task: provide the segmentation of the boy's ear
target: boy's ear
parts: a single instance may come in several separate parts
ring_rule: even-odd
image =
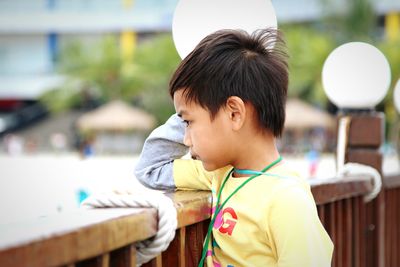
[[[226,110],[228,114],[232,127],[233,130],[239,130],[243,126],[246,116],[246,106],[243,100],[239,97],[235,96],[232,96],[227,99],[226,104]]]

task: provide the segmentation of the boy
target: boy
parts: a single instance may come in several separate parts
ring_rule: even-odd
[[[332,242],[320,222],[308,183],[288,168],[280,156],[275,144],[275,138],[280,137],[284,126],[286,97],[288,84],[288,71],[284,43],[277,30],[267,29],[258,31],[251,36],[242,31],[224,30],[213,33],[202,40],[198,45],[181,63],[170,81],[170,92],[177,114],[172,116],[166,123],[153,131],[146,141],[136,168],[136,176],[146,186],[161,189],[188,189],[211,190],[213,198],[213,214],[199,267],[205,263],[209,266],[280,266],[319,267],[330,266],[333,247]],[[180,159],[189,150],[193,159]]]

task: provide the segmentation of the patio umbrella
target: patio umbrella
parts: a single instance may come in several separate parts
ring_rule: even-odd
[[[135,130],[148,131],[154,128],[156,121],[154,117],[144,111],[129,105],[122,101],[115,100],[81,116],[77,121],[77,125],[79,129],[84,131],[88,130],[97,131],[124,131]]]
[[[288,99],[286,106],[286,112],[285,129],[305,129],[318,128],[333,129],[336,123],[334,118],[328,113],[322,110],[312,106],[298,99]]]

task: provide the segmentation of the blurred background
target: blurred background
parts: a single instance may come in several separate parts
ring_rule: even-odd
[[[164,122],[174,111],[168,92],[168,80],[180,61],[173,43],[171,31],[172,17],[178,0],[0,0],[0,204],[0,222],[9,222],[23,217],[58,212],[78,207],[80,201],[93,191],[142,186],[134,179],[133,170],[145,138],[153,129]],[[278,144],[285,158],[306,177],[332,177],[335,171],[336,119],[337,107],[329,102],[322,88],[321,77],[322,66],[330,52],[339,45],[352,41],[363,41],[378,47],[387,58],[392,68],[392,85],[388,95],[376,108],[386,114],[386,143],[382,148],[386,156],[384,168],[389,172],[398,170],[397,156],[400,120],[393,104],[393,88],[400,75],[400,1],[390,0],[274,0],[273,3],[280,28],[285,35],[290,56],[290,83],[285,132]]]

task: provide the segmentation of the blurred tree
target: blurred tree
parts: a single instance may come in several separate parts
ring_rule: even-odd
[[[81,100],[80,93],[79,89],[81,85],[79,83],[68,80],[63,86],[59,88],[55,88],[52,90],[48,91],[41,96],[40,101],[49,109],[51,113],[58,113],[62,112],[71,108],[80,106]]]
[[[307,100],[307,102],[323,104],[326,102],[326,97],[322,87],[321,76],[321,72],[323,64],[329,54],[335,46],[335,42],[331,36],[316,29],[309,25],[284,25],[281,27],[285,35],[290,58],[289,59],[290,76],[289,79],[289,97],[296,97]]]
[[[114,36],[106,36],[99,44],[92,46],[84,46],[79,43],[73,43],[68,46],[61,55],[60,63],[59,67],[61,72],[82,82],[84,86],[96,87],[103,99],[108,100],[116,98],[126,99],[136,95],[143,82],[138,74],[140,71],[140,66],[134,63],[133,58],[126,62],[122,56],[119,46],[118,39]]]
[[[371,0],[353,0],[345,1],[325,0],[321,0],[321,6],[324,11],[323,23],[322,27],[324,31],[328,32],[328,34],[334,36],[336,41],[341,44],[346,42],[355,41],[371,41],[376,33],[377,25],[377,17]]]
[[[326,59],[333,49],[343,43],[355,40],[360,41],[370,41],[375,28],[376,18],[370,0],[351,0],[344,3],[340,1],[341,7],[335,0],[321,0],[321,6],[324,13],[322,21],[316,21],[312,23],[284,25],[280,28],[284,31],[290,56],[289,62],[290,70],[289,96],[294,97],[298,97],[312,103],[326,107],[327,99],[322,87],[321,76],[322,68]]]
[[[389,41],[385,39],[383,39],[378,42],[377,41],[377,46],[387,58],[391,68],[392,80],[391,84],[391,88],[395,88],[394,87],[398,79],[400,79],[400,39]],[[391,90],[385,99],[392,102],[393,98],[393,91]]]
[[[170,76],[180,60],[175,48],[170,34],[159,34],[139,44],[132,58],[128,59],[122,56],[116,36],[107,36],[97,44],[88,46],[75,42],[67,45],[61,54],[59,68],[59,72],[71,78],[62,88],[49,92],[42,97],[43,102],[48,106],[51,111],[56,112],[79,106],[87,107],[87,98],[94,97],[99,99],[103,102],[115,99],[121,99],[132,102],[153,113],[160,123],[173,112],[173,107],[167,93],[168,89],[168,83]]]
[[[326,99],[321,82],[321,73],[324,62],[331,51],[338,46],[344,43],[354,41],[364,41],[376,46],[385,54],[392,68],[392,88],[400,75],[400,55],[399,50],[400,44],[400,40],[389,41],[383,37],[382,30],[378,28],[377,17],[371,0],[352,0],[338,3],[338,1],[330,0],[321,0],[321,5],[325,15],[321,21],[316,21],[312,23],[284,25],[280,28],[284,31],[288,46],[290,57],[289,63],[290,69],[290,85],[289,96],[294,96],[299,97],[313,103],[325,103]],[[392,97],[391,91],[384,100],[385,112],[389,111],[389,121],[393,116],[390,114],[394,113]]]
[[[175,48],[171,34],[163,34],[139,46],[135,59],[136,64],[142,66],[139,73],[146,82],[142,84],[142,89],[143,89],[139,95],[143,105],[146,109],[156,116],[159,123],[164,123],[174,111],[174,108],[168,92],[169,82],[171,77],[181,60]]]
[[[363,41],[371,44],[377,47],[385,55],[389,62],[391,69],[392,79],[390,89],[383,102],[378,105],[377,109],[385,112],[387,133],[387,137],[393,142],[398,136],[398,129],[392,126],[399,120],[399,116],[396,111],[393,102],[393,89],[395,84],[400,77],[400,39],[389,40],[384,34],[382,30],[378,26],[378,17],[374,10],[373,0],[355,0],[345,1],[345,5],[340,8],[332,8],[338,1],[330,0],[322,0],[327,16],[325,16],[323,29],[335,38],[337,46],[347,42],[356,41]],[[331,10],[340,10],[334,14]]]
[[[394,105],[393,95],[395,83],[400,79],[400,39],[390,41],[385,39],[379,42],[377,47],[382,51],[388,60],[391,68],[391,72],[392,78],[391,84],[389,92],[385,98],[383,105],[383,108],[385,113],[387,125],[387,130],[386,132],[390,141],[394,144],[398,143],[399,135],[399,128],[395,125],[400,125],[400,117]]]

